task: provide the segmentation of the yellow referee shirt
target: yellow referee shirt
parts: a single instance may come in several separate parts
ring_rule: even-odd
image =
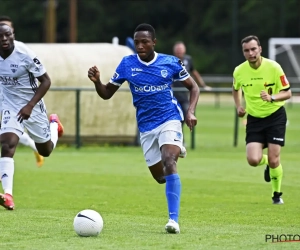
[[[252,116],[262,118],[269,116],[277,110],[284,105],[285,101],[281,101],[271,102],[263,101],[260,96],[261,91],[264,90],[268,92],[268,94],[273,95],[278,93],[283,90],[288,90],[290,87],[289,83],[280,65],[276,62],[272,60],[262,57],[262,62],[258,69],[254,69],[250,66],[248,61],[246,61],[235,68],[233,75],[234,79],[233,86],[235,90],[243,89],[244,96],[246,103],[246,112]]]

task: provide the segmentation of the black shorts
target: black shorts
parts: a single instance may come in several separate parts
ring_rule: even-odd
[[[287,118],[285,109],[282,105],[279,109],[269,116],[264,118],[257,118],[250,115],[247,116],[246,137],[246,144],[253,142],[258,142],[264,144],[264,148],[268,147],[268,143],[277,144],[284,147],[285,141],[286,126]]]

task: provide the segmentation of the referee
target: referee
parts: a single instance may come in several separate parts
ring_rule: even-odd
[[[246,151],[248,164],[254,166],[267,165],[265,170],[264,177],[266,182],[271,182],[272,186],[272,198],[273,204],[283,204],[281,186],[283,171],[280,161],[280,152],[285,143],[286,124],[287,120],[286,112],[284,107],[285,101],[292,96],[290,85],[280,65],[274,61],[261,56],[262,49],[258,37],[252,35],[244,38],[241,42],[243,53],[246,61],[235,68],[233,75],[234,79],[232,92],[238,116],[242,117],[247,113],[246,138]],[[242,105],[242,98],[241,89],[245,97],[246,109]],[[267,154],[263,154],[263,148],[267,148]]]

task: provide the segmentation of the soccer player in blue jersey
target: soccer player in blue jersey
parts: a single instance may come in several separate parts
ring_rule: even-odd
[[[183,145],[183,138],[182,127],[183,113],[181,108],[174,96],[171,87],[173,81],[181,81],[190,93],[190,103],[185,120],[188,127],[192,130],[197,123],[194,113],[198,100],[199,94],[199,88],[196,83],[186,70],[183,64],[178,58],[174,56],[157,53],[153,50],[156,44],[155,31],[151,25],[147,24],[139,24],[134,31],[134,42],[137,54],[125,56],[117,68],[115,73],[107,84],[102,84],[100,77],[100,73],[96,66],[93,67],[88,70],[88,77],[94,82],[96,91],[101,98],[106,100],[111,98],[119,88],[126,80],[129,84],[133,99],[133,104],[136,109],[136,117],[140,134],[140,138],[145,160],[154,179],[160,184],[166,183],[166,195],[168,206],[169,220],[164,229],[169,233],[180,233],[178,221],[181,191],[181,183],[180,178],[177,172],[177,166],[178,157],[186,157],[186,151]]]

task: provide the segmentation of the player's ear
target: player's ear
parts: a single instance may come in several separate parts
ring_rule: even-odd
[[[155,37],[153,40],[153,46],[157,45],[156,44],[156,40],[157,41]]]

